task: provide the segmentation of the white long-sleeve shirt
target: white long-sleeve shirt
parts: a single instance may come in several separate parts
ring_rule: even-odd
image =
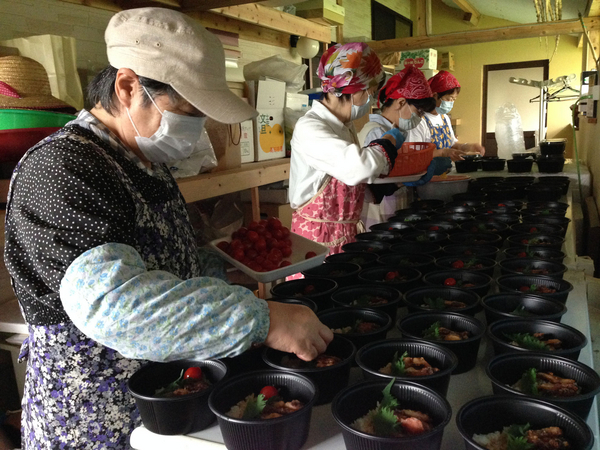
[[[424,117],[417,127],[408,131],[406,142],[432,142],[431,133],[427,122]],[[450,130],[453,146],[458,140],[455,136],[451,124],[449,116],[437,114],[425,113],[425,117],[429,119],[434,127],[440,127],[446,124]]]
[[[359,140],[363,145],[367,145],[374,140],[379,139],[394,127],[393,123],[383,116],[379,114],[370,114],[368,123],[364,125],[363,130],[358,134]],[[367,129],[368,133],[364,133]]]
[[[314,101],[311,109],[297,122],[291,142],[291,149],[290,189],[289,194],[291,207],[296,209],[308,201],[316,194],[328,175],[332,176],[346,184],[353,186],[362,183],[371,183],[379,176],[388,172],[389,168],[385,154],[377,148],[365,147],[356,144],[357,140],[353,125],[346,125],[331,113],[328,108],[318,101]]]

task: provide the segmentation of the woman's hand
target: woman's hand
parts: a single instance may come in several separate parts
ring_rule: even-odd
[[[453,148],[445,148],[443,149],[438,149],[434,150],[433,155],[435,157],[446,157],[450,158],[453,162],[462,160],[462,157],[466,152],[462,150]]]
[[[306,306],[267,301],[270,311],[270,328],[264,344],[275,349],[296,354],[301,360],[310,361],[326,350],[327,346],[333,339],[333,332],[319,321],[316,315]]]
[[[385,135],[382,136],[382,139],[388,139],[395,147],[397,149],[402,146],[403,142],[404,144],[405,137],[400,130],[396,128],[392,128],[392,129],[388,131]]]
[[[463,150],[468,153],[478,153],[482,156],[486,155],[485,154],[485,148],[481,145],[477,143],[466,143],[460,145],[461,150]]]

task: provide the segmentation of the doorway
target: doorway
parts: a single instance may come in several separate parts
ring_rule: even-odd
[[[539,103],[529,101],[539,96],[540,92],[538,88],[513,84],[508,81],[510,77],[521,78],[539,81],[548,80],[549,72],[549,60],[541,60],[489,65],[484,65],[483,80],[482,107],[482,142],[486,149],[486,155],[497,156],[497,145],[495,137],[495,111],[506,102],[514,103],[521,117],[525,140],[525,148],[531,148],[535,146],[535,137],[539,128]],[[547,122],[547,110],[543,122]]]

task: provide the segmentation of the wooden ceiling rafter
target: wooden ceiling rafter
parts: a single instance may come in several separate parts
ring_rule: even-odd
[[[586,10],[584,16],[587,17],[591,17],[600,16],[600,0],[588,0],[588,2]]]
[[[581,25],[578,19],[556,21],[549,23],[536,23],[489,29],[485,29],[426,36],[420,36],[407,38],[367,42],[369,46],[378,53],[384,53],[429,48],[446,47],[459,45],[518,39],[552,36],[582,32]],[[600,30],[600,18],[592,17],[583,19],[588,30]]]
[[[477,26],[480,20],[481,16],[480,12],[467,0],[452,0],[464,13],[463,21],[472,25]]]

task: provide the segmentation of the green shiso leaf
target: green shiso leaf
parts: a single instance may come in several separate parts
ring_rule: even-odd
[[[256,398],[251,399],[247,402],[246,407],[243,414],[242,419],[253,419],[259,417],[266,405],[267,401],[263,394],[259,394]]]
[[[397,419],[392,409],[384,407],[381,407],[377,412],[372,418],[373,422],[374,431],[377,436],[388,437],[393,436],[395,431],[398,424]]]
[[[548,348],[546,344],[537,338],[532,335],[528,333],[518,333],[506,334],[505,332],[505,337],[517,343],[521,347],[531,350],[547,350]]]
[[[162,396],[169,393],[181,388],[181,381],[183,380],[183,376],[185,369],[182,369],[179,377],[174,381],[168,385],[162,388],[157,389],[154,394],[156,396]]]
[[[423,334],[422,332],[424,338],[434,339],[438,339],[439,337],[439,332],[440,322],[436,320],[430,327],[423,331]]]
[[[424,299],[423,300],[425,304],[434,309],[446,309],[445,303],[444,299],[440,297],[432,298],[428,297],[424,297]]]
[[[405,365],[403,359],[408,356],[408,352],[404,352],[399,358],[398,356],[398,352],[395,352],[392,362],[391,369],[392,374],[396,376],[401,376],[405,375]]]
[[[523,374],[521,378],[521,389],[524,393],[532,395],[538,395],[539,393],[537,385],[537,370],[534,368],[528,368]]]

